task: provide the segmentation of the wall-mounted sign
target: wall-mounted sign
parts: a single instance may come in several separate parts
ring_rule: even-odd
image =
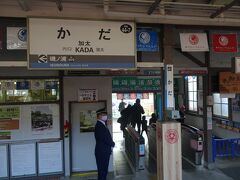
[[[209,51],[208,40],[207,42],[207,37],[206,33],[180,33],[180,40],[182,52],[183,51],[187,52],[192,51]]]
[[[7,27],[7,49],[10,50],[27,49],[27,28],[25,27]]]
[[[173,78],[173,65],[168,64],[168,65],[165,66],[165,98],[166,96],[165,101],[165,105],[166,109],[174,109],[175,106],[174,99]]]
[[[158,42],[158,33],[154,31],[148,31],[141,30],[137,31],[137,51],[149,51],[154,52],[159,51]]]
[[[86,101],[89,102],[94,101],[98,101],[98,90],[96,89],[79,89],[78,94],[78,101],[82,102]]]
[[[32,69],[100,69],[123,68],[135,68],[135,23],[133,22],[96,21],[76,20],[52,19],[29,18],[29,68]]]
[[[184,75],[205,75],[209,72],[206,70],[193,70],[188,69],[184,70],[179,70],[179,74]]]
[[[115,92],[127,92],[138,91],[136,92],[143,91],[148,91],[146,92],[153,91],[160,91],[160,78],[139,77],[113,77],[112,80],[112,91]]]
[[[220,93],[240,93],[240,85],[239,87],[240,81],[240,74],[235,74],[231,72],[220,72],[219,79],[220,86],[219,84]]]
[[[20,108],[18,107],[1,107],[0,110],[0,130],[14,130],[19,129],[20,112]]]
[[[212,35],[213,47],[213,51],[216,52],[236,52],[238,51],[237,34],[214,34]]]

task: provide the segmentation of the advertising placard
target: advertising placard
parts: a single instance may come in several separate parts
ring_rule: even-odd
[[[19,129],[20,110],[20,108],[18,107],[1,107],[0,110],[0,130],[14,130]]]
[[[27,49],[27,31],[26,27],[7,27],[7,49],[10,50],[16,50]]]
[[[148,31],[144,30],[140,30],[138,31],[137,32],[137,51],[149,51],[154,52],[159,51],[158,42],[158,33],[155,31]]]
[[[214,52],[236,52],[238,51],[237,34],[213,34],[212,37],[213,44],[213,48]]]
[[[30,18],[28,19],[29,37],[29,53],[28,64],[30,69],[96,69],[127,68],[135,68],[135,22],[96,21],[78,20],[54,19]]]
[[[180,33],[180,38],[181,48],[183,52],[198,51],[209,51],[208,40],[207,42],[207,37],[206,33]]]

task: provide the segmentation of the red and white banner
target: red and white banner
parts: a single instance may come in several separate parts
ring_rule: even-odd
[[[213,45],[212,45],[213,47],[213,51],[216,52],[236,52],[238,51],[237,34],[213,34],[212,37]]]
[[[209,51],[209,48],[208,44],[207,37],[206,33],[180,33],[180,37],[181,49],[183,52],[196,51]]]

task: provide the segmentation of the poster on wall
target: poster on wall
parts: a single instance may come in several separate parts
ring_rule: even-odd
[[[29,26],[29,58],[28,67],[31,69],[100,69],[123,68],[135,68],[135,57],[136,49],[135,40],[135,23],[126,21],[101,21],[79,20],[74,20],[60,19],[28,18]]]
[[[20,107],[0,107],[0,130],[15,130],[19,129],[20,112]]]
[[[154,52],[159,51],[158,42],[158,33],[155,31],[138,30],[137,33],[137,51],[141,51]]]
[[[207,38],[207,34],[205,33],[180,33],[180,37],[181,49],[183,52],[199,51],[203,52],[204,51],[209,51],[209,48]]]
[[[239,87],[240,81],[240,74],[235,74],[231,72],[220,72],[219,75],[219,85],[220,93],[240,93],[240,85]]]
[[[238,50],[237,34],[214,34],[212,35],[213,47],[213,51],[216,52],[237,52]]]
[[[20,108],[20,112],[19,129],[9,130],[0,130],[0,142],[23,141],[32,140],[53,139],[60,138],[60,123],[59,104],[53,103],[49,104],[40,104],[22,105],[18,108]],[[5,106],[0,106],[0,109],[7,107]],[[1,120],[0,123],[1,125]]]
[[[31,80],[31,90],[43,90],[45,87],[44,81],[42,80]]]
[[[32,107],[31,109],[31,113],[32,131],[36,133],[38,133],[39,131],[40,134],[44,132],[45,131],[49,131],[53,129],[53,113],[50,109],[48,105],[41,105],[43,106]]]
[[[36,173],[36,148],[34,143],[30,143],[28,144],[11,144],[10,147],[10,156],[11,162],[10,160],[11,166],[10,168],[11,176],[20,176],[35,175]]]
[[[80,111],[80,132],[94,132],[94,130],[97,118],[96,113],[96,111],[88,110],[84,110],[86,111]]]
[[[0,132],[0,140],[10,140],[11,138],[11,132],[9,131],[2,131],[4,132]]]
[[[85,102],[98,101],[98,90],[96,89],[79,89],[78,92],[78,101],[81,102]]]
[[[10,50],[14,50],[27,49],[27,31],[26,27],[7,27],[7,49]]]
[[[0,145],[0,163],[1,161],[0,170],[0,178],[3,178],[8,177],[8,155],[7,150],[8,152],[7,147],[7,145]]]
[[[14,90],[15,89],[15,85],[13,81],[4,81],[6,82],[1,82],[1,90],[6,90],[4,91],[9,90]]]
[[[3,46],[3,29],[4,28],[0,27],[0,50],[2,50]]]
[[[38,160],[39,158],[38,165],[38,170],[39,174],[44,174],[51,173],[62,172],[63,170],[63,158],[62,145],[62,141],[60,141],[58,142],[39,143],[38,146]]]

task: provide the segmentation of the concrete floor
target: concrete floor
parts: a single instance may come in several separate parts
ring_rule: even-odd
[[[124,142],[123,140],[121,131],[118,131],[117,128],[114,131],[114,140],[116,144],[116,146],[114,149],[114,175],[109,175],[108,180],[156,180],[156,162],[150,157],[152,156],[146,156],[145,159],[145,169],[135,173],[132,172],[127,160],[127,158],[124,152]],[[183,159],[183,180],[239,180],[240,178],[236,179],[234,179],[229,176],[225,175],[217,166],[214,170],[209,170],[203,167],[196,167],[192,165],[187,161]],[[90,176],[88,177],[70,177],[72,178],[66,177],[60,179],[64,180],[91,180],[95,179],[96,180],[98,178],[95,176]],[[224,167],[226,167],[230,168],[225,164],[231,164],[231,160],[230,159],[227,163],[223,160],[219,160],[219,163],[226,165]],[[236,167],[240,167],[240,166],[237,166],[240,164],[240,160],[235,160]],[[144,135],[145,137],[146,139],[146,135]]]

